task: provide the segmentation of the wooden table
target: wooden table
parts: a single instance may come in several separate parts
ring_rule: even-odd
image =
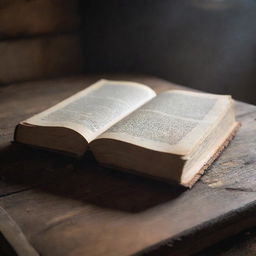
[[[97,80],[100,76],[82,76],[60,79],[16,84],[0,87],[0,206],[4,209],[0,215],[0,227],[8,224],[11,231],[6,235],[4,231],[0,235],[0,246],[6,236],[12,237],[8,241],[22,255],[37,255],[37,252],[44,256],[103,255],[119,256],[130,255],[191,255],[225,238],[255,225],[256,201],[256,107],[245,103],[236,102],[236,115],[242,126],[234,140],[196,185],[190,190],[174,187],[128,174],[122,174],[111,170],[98,167],[90,154],[80,161],[64,156],[42,151],[19,145],[11,145],[14,128],[17,123],[49,107],[71,95]],[[143,76],[119,76],[114,79],[132,80],[145,83],[159,92],[176,86],[160,79]],[[252,229],[249,243],[243,243],[244,252],[256,252],[255,233]],[[229,247],[228,241],[221,255],[235,255],[236,247]],[[198,255],[209,255],[220,247],[216,246]],[[9,251],[13,250],[6,245],[4,250]],[[114,76],[103,76],[108,79]]]

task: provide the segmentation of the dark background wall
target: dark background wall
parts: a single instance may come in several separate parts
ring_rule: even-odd
[[[256,104],[256,0],[143,0],[137,1],[111,0],[109,1],[81,1],[80,12],[82,16],[82,32],[85,61],[87,72],[125,72],[146,73],[158,76],[180,84],[212,92],[232,94],[235,98]]]

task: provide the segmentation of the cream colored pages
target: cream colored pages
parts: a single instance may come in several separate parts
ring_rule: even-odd
[[[172,90],[159,95],[143,106],[113,126],[96,139],[109,138],[127,142],[154,150],[182,155],[190,154],[196,144],[203,140],[203,139],[226,111],[230,107],[231,101],[231,97],[211,94],[190,92],[178,90]]]
[[[88,142],[92,141],[96,137],[111,126],[142,105],[151,99],[156,95],[154,91],[148,87],[139,83],[104,80],[101,80],[84,90],[63,101],[49,109],[23,122],[24,123],[32,125],[63,127],[72,129],[78,132],[85,137]]]

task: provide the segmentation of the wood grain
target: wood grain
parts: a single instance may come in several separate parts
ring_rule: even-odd
[[[82,76],[80,77],[8,85],[0,88],[1,119],[0,171],[1,181],[0,204],[17,224],[36,251],[42,255],[63,255],[67,256],[80,255],[147,255],[190,255],[228,236],[235,234],[251,225],[255,225],[256,193],[255,159],[256,143],[255,131],[256,107],[240,102],[236,103],[237,118],[243,124],[234,140],[196,185],[190,191],[127,174],[123,174],[97,166],[93,157],[89,154],[82,160],[78,161],[64,156],[16,145],[10,145],[15,124],[24,119],[54,104],[97,80],[97,76]],[[163,80],[142,76],[117,76],[113,78],[138,81],[148,84],[159,92],[175,86]],[[101,77],[112,78],[113,76],[102,75]]]

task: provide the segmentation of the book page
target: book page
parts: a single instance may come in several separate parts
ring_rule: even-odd
[[[89,142],[95,138],[101,133],[130,113],[151,99],[156,95],[154,91],[148,87],[139,83],[103,80],[100,81],[49,109],[29,119],[24,121],[24,123],[32,125],[49,126],[57,126],[69,128],[75,130],[84,136],[88,142]]]
[[[178,90],[174,90],[160,94],[149,102],[113,126],[98,138],[109,138],[123,141],[151,149],[171,153],[184,155],[190,152],[196,144],[202,139],[217,121],[225,112],[225,109],[229,108],[231,99],[230,96],[223,96],[211,94],[190,92]]]

